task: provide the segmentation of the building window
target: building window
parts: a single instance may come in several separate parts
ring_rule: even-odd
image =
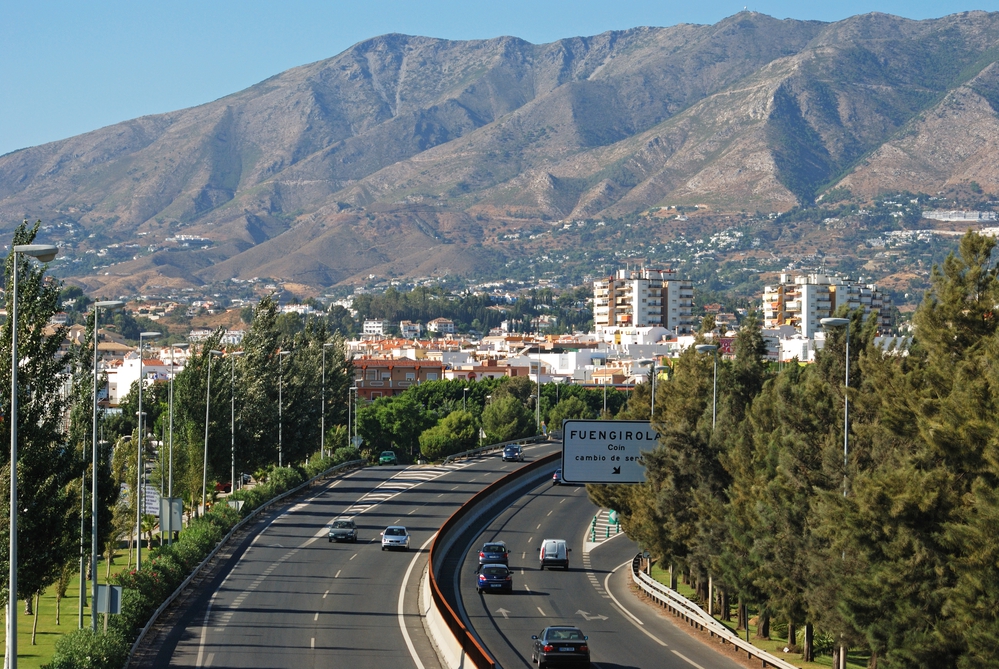
[[[409,381],[414,381],[415,379],[415,373],[411,372],[407,372],[405,376],[406,380]]]
[[[426,379],[429,381],[435,380],[439,379],[437,373],[427,373]]]
[[[379,376],[378,370],[374,369],[368,369],[367,372],[367,380],[378,380]]]

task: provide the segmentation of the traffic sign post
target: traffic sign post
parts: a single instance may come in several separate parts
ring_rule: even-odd
[[[571,420],[566,420],[563,424],[562,477],[566,483],[641,483],[646,480],[642,452],[652,450],[658,442],[659,434],[648,421]]]

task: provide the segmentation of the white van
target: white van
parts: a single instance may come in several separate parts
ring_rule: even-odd
[[[568,570],[569,566],[569,559],[568,554],[572,549],[568,548],[565,540],[559,539],[546,539],[541,542],[541,546],[538,549],[540,556],[540,569],[543,570],[547,567],[561,566],[564,570]]]

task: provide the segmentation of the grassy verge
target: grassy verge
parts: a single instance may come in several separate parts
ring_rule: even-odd
[[[24,602],[19,602],[18,615],[18,667],[25,669],[38,669],[52,659],[57,639],[69,632],[78,628],[79,622],[79,570],[67,588],[67,595],[62,600],[60,608],[60,625],[56,624],[56,608],[55,586],[51,587],[41,596],[34,617],[24,614]],[[127,550],[121,550],[116,553],[114,563],[111,568],[112,575],[125,570],[128,558]],[[91,581],[87,581],[86,602],[88,606],[84,607],[84,626],[90,626]],[[98,564],[99,584],[106,584],[106,564],[103,559]],[[36,645],[31,645],[32,628],[37,617]],[[6,624],[0,631],[0,644],[6,645]]]
[[[804,669],[832,668],[832,657],[828,655],[818,655],[815,662],[802,662],[800,654],[783,653],[783,648],[787,646],[787,639],[775,638],[768,640],[754,638],[758,628],[755,624],[757,610],[750,605],[749,616],[750,620],[749,631],[749,641],[755,646]],[[854,650],[847,653],[847,669],[866,669],[869,657],[867,653]],[[664,585],[669,585],[669,572],[653,564],[651,576]],[[684,584],[681,579],[678,583],[678,593],[692,601],[697,601],[695,590]],[[746,630],[737,630],[733,606],[733,621],[722,621],[719,616],[715,615],[717,620],[744,639],[746,638]],[[798,630],[798,641],[801,642],[803,628]]]

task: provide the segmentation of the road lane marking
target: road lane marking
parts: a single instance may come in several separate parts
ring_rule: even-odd
[[[623,563],[610,572],[606,577],[604,583],[605,589],[608,594],[616,606],[622,613],[626,614],[626,620],[631,623],[638,629],[644,633],[663,647],[668,647],[668,645],[646,629],[644,628],[644,624],[635,616],[622,606],[615,596],[610,592],[609,583],[609,579],[617,570],[626,565],[630,565],[632,560]]]
[[[540,523],[538,524],[536,529],[540,529],[541,525]]]
[[[673,653],[688,663],[698,669],[703,669],[705,668],[696,663],[682,654],[675,650],[671,649]]]
[[[314,649],[315,649],[315,639],[313,636],[311,639],[311,648]]]
[[[324,599],[328,596],[329,592],[329,590],[328,590],[324,593],[323,598]],[[338,573],[339,575],[339,572]]]
[[[541,607],[537,607],[537,609],[543,617],[547,617],[543,610],[542,611]]]
[[[349,557],[349,561],[352,560],[357,557],[358,554],[356,552],[350,559]]]
[[[532,541],[533,537],[529,537],[528,542],[529,544]]]
[[[526,551],[525,551],[523,552],[522,553],[522,559],[526,559]]]
[[[397,609],[397,616],[401,631],[411,656],[418,669],[425,669],[425,667],[416,651],[405,622],[404,608],[405,592],[410,577],[416,563],[422,553],[438,534],[435,531],[427,540],[413,557],[406,571],[400,588]]]
[[[213,653],[209,653],[207,659],[206,664],[203,666],[207,667],[211,666],[215,654]]]
[[[565,499],[564,497],[563,499],[561,499],[559,503],[561,504],[564,503]]]
[[[314,617],[314,621],[317,621],[320,613],[316,612]]]
[[[411,515],[417,511],[419,509],[414,509],[407,513],[409,514],[406,515]]]
[[[526,590],[526,591],[531,592],[530,588],[526,583],[524,586]]]
[[[550,510],[547,515],[548,516],[550,516],[552,514],[553,510]]]
[[[338,578],[342,570],[338,570],[334,577],[334,578]],[[329,591],[327,589],[327,595]],[[325,594],[324,597],[325,599]]]
[[[457,485],[455,486],[450,490],[455,490],[461,486]]]
[[[443,496],[445,494],[443,493],[442,493],[437,496],[438,498]]]

